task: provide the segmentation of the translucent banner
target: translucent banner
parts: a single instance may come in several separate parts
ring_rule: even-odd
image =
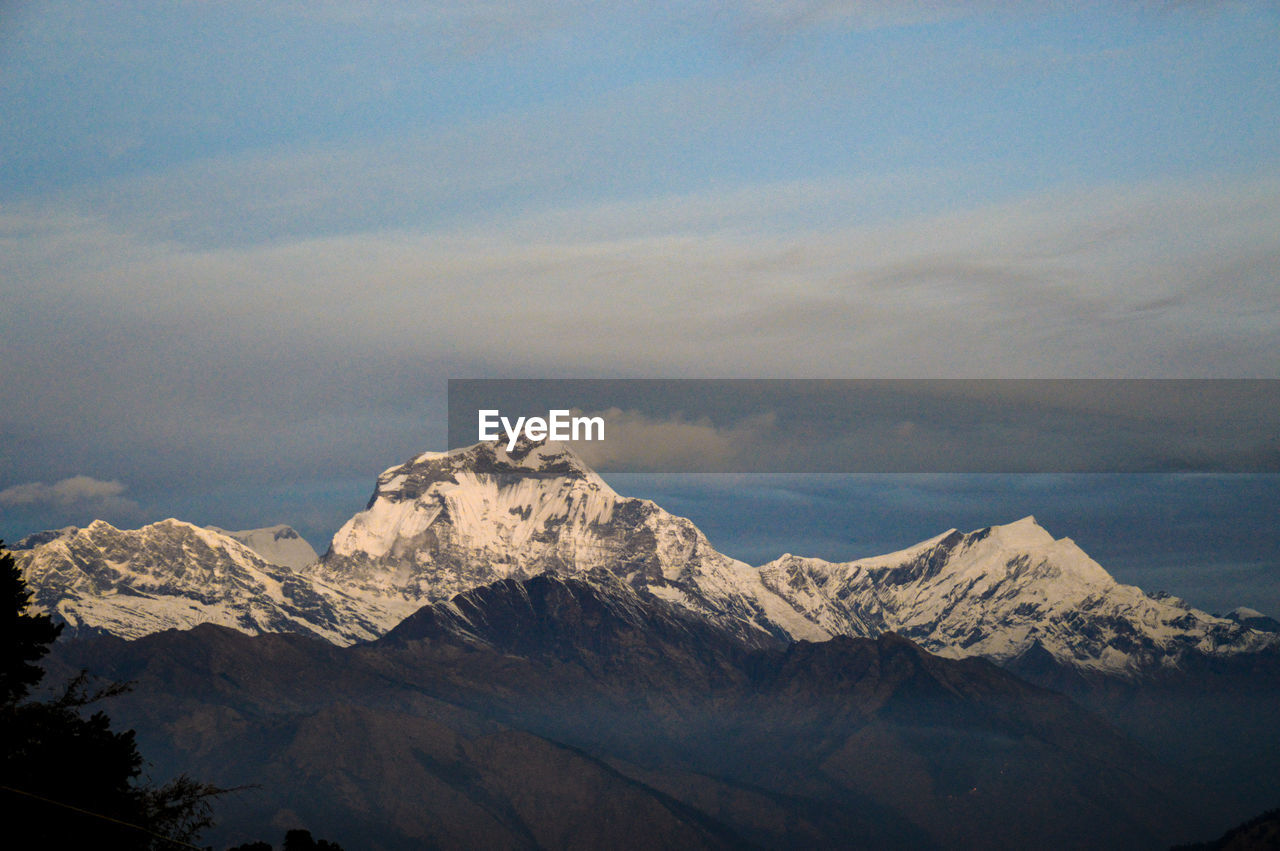
[[[563,440],[600,472],[1004,473],[1115,472],[1280,472],[1280,379],[977,379],[971,380],[461,379],[449,381],[449,444],[454,448],[488,440],[514,446],[520,438]]]

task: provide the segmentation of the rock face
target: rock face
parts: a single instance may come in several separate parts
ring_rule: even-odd
[[[544,573],[622,583],[634,591],[671,603],[758,647],[793,640],[823,641],[833,636],[872,637],[894,631],[943,656],[979,656],[1026,671],[1047,665],[1128,677],[1179,665],[1188,654],[1222,657],[1280,647],[1280,635],[1256,618],[1221,618],[1117,582],[1069,539],[1055,539],[1031,518],[964,534],[953,530],[897,553],[843,563],[786,555],[757,569],[717,552],[693,523],[646,500],[620,496],[564,445],[521,442],[511,452],[495,442],[420,456],[380,474],[370,503],[341,527],[323,557],[296,570],[271,564],[228,535],[171,520],[128,533],[103,524],[33,535],[19,556],[41,603],[77,627],[101,629],[127,638],[207,621],[250,631],[302,631],[345,644],[384,634],[418,609],[503,580],[521,581]],[[287,527],[237,534],[264,553],[289,539]]]
[[[257,553],[229,536],[170,518],[135,530],[121,530],[99,520],[82,529],[73,527],[22,540],[13,555],[34,593],[35,604],[64,620],[72,634],[103,632],[129,639],[168,629],[185,629],[203,623],[219,624],[248,632],[298,632],[345,644],[382,634],[391,615],[326,583],[300,576],[288,568],[266,562]]]

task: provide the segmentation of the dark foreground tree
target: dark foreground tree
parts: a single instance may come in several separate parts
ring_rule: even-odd
[[[10,553],[0,548],[0,620],[4,633],[0,653],[0,826],[1,843],[12,848],[16,826],[39,837],[44,848],[172,849],[187,846],[211,821],[210,800],[222,790],[181,777],[160,787],[140,782],[143,760],[137,749],[133,731],[113,732],[106,713],[97,710],[85,717],[85,708],[102,699],[126,690],[117,684],[95,691],[88,690],[85,673],[74,679],[57,698],[41,701],[25,699],[44,674],[38,663],[62,629],[46,615],[30,613],[30,593]]]
[[[53,623],[49,616],[29,614],[30,593],[10,553],[3,550],[0,540],[0,639],[3,649],[0,659],[0,704],[7,706],[23,699],[43,675],[43,671],[36,663],[48,652],[49,646],[60,634],[63,625]]]
[[[309,831],[304,829],[291,829],[286,833],[282,847],[283,851],[344,851],[340,845],[323,839],[315,840]],[[261,840],[232,847],[229,851],[273,851],[273,847],[268,843]]]
[[[284,840],[283,851],[342,851],[341,846],[323,839],[315,840],[308,830],[300,829],[294,829],[287,832]]]

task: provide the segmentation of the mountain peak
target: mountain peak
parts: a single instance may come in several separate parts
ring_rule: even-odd
[[[283,524],[279,524],[262,528],[232,531],[213,526],[205,527],[209,530],[229,537],[248,547],[267,562],[296,570],[315,562],[318,556],[309,543],[290,526]]]
[[[972,534],[988,535],[1008,548],[1037,548],[1052,545],[1056,540],[1031,514],[1010,523],[991,526]]]
[[[425,453],[383,473],[366,508],[341,527],[324,558],[305,572],[331,583],[380,598],[395,598],[418,605],[448,600],[455,595],[504,579],[522,580],[541,573],[584,575],[600,567],[627,584],[711,617],[719,617],[741,633],[789,634],[772,616],[790,617],[806,635],[826,635],[762,586],[753,568],[718,553],[690,520],[672,515],[650,501],[619,496],[568,447],[560,443],[523,441],[508,451],[505,444],[482,443],[444,453]]]
[[[385,622],[404,612],[388,614],[370,607],[339,590],[301,577],[289,568],[270,561],[230,535],[171,517],[131,530],[121,530],[102,520],[38,537],[36,545],[14,555],[34,593],[36,605],[69,625],[72,632],[108,632],[124,638],[135,638],[163,630],[215,623],[249,632],[303,632],[344,644],[366,639],[385,631]]]
[[[422,453],[405,463],[384,472],[383,476],[413,468],[458,470],[465,469],[476,473],[493,474],[512,474],[588,478],[599,479],[593,470],[565,443],[549,440],[533,441],[521,436],[510,450],[502,441],[483,442],[443,452],[430,451]]]
[[[324,559],[349,558],[378,561],[414,561],[425,545],[431,544],[446,523],[473,542],[522,546],[546,531],[541,527],[564,518],[580,525],[600,525],[608,522],[619,496],[565,445],[553,442],[531,443],[525,440],[509,452],[503,444],[485,442],[447,452],[427,452],[381,473],[365,510],[348,521],[334,537]],[[401,585],[407,576],[402,574],[394,584]],[[506,578],[502,570],[492,578]]]
[[[1241,606],[1228,613],[1225,617],[1250,629],[1262,632],[1280,633],[1280,622],[1252,608]]]
[[[953,657],[979,655],[1001,663],[1018,659],[1036,646],[1063,664],[1128,675],[1159,665],[1172,664],[1185,652],[1232,653],[1262,649],[1269,641],[1231,621],[1193,609],[1179,600],[1155,598],[1132,586],[1122,585],[1069,538],[1056,539],[1029,515],[1012,523],[935,537],[896,553],[843,563],[792,557],[778,559],[760,568],[764,583],[831,634],[873,636],[893,630],[938,654]]]

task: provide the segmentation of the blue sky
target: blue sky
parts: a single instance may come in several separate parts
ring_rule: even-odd
[[[943,2],[255,3],[178,1],[159,3],[0,2],[0,533],[7,538],[100,515],[130,525],[169,515],[231,527],[291,521],[318,544],[365,499],[377,471],[444,441],[444,390],[448,377],[1280,377],[1280,8],[1273,2],[950,3]],[[1159,498],[1144,534],[1159,535]]]

